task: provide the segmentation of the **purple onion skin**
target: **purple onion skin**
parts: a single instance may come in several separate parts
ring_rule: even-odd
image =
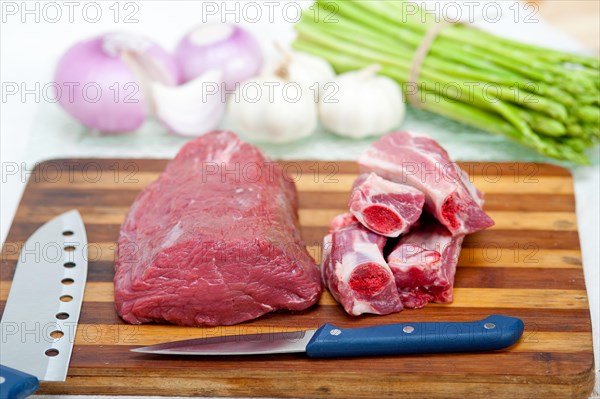
[[[120,56],[116,56],[106,53],[102,47],[104,35],[74,44],[61,58],[56,69],[54,80],[60,88],[59,104],[73,117],[89,128],[105,133],[122,133],[134,131],[143,124],[148,115],[146,103],[137,78]],[[156,45],[152,45],[145,53],[163,66],[163,70],[170,76],[169,80],[176,84],[181,79],[177,65],[170,55]],[[69,84],[79,84],[73,89],[69,88]],[[90,88],[85,95],[86,84]]]
[[[263,62],[261,47],[255,38],[247,31],[238,26],[233,26],[233,32],[229,37],[221,41],[202,46],[193,43],[190,39],[191,31],[183,37],[176,48],[175,55],[182,73],[183,82],[187,82],[196,78],[211,69],[223,70],[225,84],[228,91],[234,91],[237,84],[257,75],[261,69]]]

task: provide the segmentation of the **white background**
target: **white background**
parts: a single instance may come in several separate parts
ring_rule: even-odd
[[[43,84],[51,82],[55,64],[66,48],[76,41],[109,31],[122,30],[142,33],[150,36],[168,50],[172,50],[180,37],[192,27],[202,22],[202,2],[182,1],[135,1],[138,9],[134,17],[138,22],[124,23],[125,16],[134,9],[125,7],[123,1],[119,7],[120,13],[115,24],[115,13],[109,8],[114,2],[99,2],[103,14],[99,21],[94,23],[87,21],[82,11],[85,2],[80,2],[73,15],[73,22],[69,21],[68,8],[61,6],[62,18],[54,23],[47,20],[54,18],[55,13],[48,8],[48,15],[43,15],[41,8],[44,3],[28,2],[30,9],[34,9],[36,3],[40,12],[24,15],[21,10],[15,15],[8,15],[3,12],[0,28],[0,77],[2,82],[15,82],[33,88],[36,82]],[[598,234],[599,225],[598,214],[598,170],[581,169],[576,172],[577,184],[577,207],[588,291],[592,305],[596,348],[596,363],[598,366]],[[23,102],[19,95],[2,100],[0,114],[0,159],[3,167],[12,162],[19,164],[26,160],[30,161],[28,151],[28,139],[40,106],[48,105],[36,101],[33,95],[28,95]],[[274,8],[274,21],[265,12],[257,23],[245,22],[242,8],[237,14],[243,24],[257,36],[267,50],[275,38],[284,43],[289,42],[293,37],[291,25],[283,16],[285,1]],[[6,176],[3,168],[1,190],[0,239],[4,241],[24,188],[24,180],[18,176]],[[525,27],[516,25],[502,31],[510,35],[576,50],[581,50],[562,35],[541,22]],[[7,3],[12,3],[20,7],[23,2],[2,2],[2,10],[7,10]],[[235,16],[230,14],[226,20],[234,22]],[[293,10],[288,9],[288,20]]]

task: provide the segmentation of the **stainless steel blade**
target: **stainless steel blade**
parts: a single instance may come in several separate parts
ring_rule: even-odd
[[[53,219],[36,230],[25,243],[21,251],[1,321],[1,340],[0,363],[35,376],[40,380],[51,381],[64,381],[66,377],[82,302],[87,275],[87,240],[85,228],[80,215],[75,209]]]
[[[291,353],[299,353],[306,352],[306,346],[314,334],[316,330],[305,330],[301,331],[265,333],[259,334],[235,335],[184,340],[133,349],[132,351],[141,353],[171,355],[245,355]]]

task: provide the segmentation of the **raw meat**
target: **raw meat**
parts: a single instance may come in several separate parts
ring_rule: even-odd
[[[492,226],[495,222],[482,210],[483,200],[483,194],[476,189],[470,181],[467,174],[451,161],[446,151],[434,140],[425,136],[419,136],[406,132],[398,132],[386,135],[372,145],[360,155],[359,162],[362,172],[373,172],[388,180],[412,186],[422,191],[425,195],[425,209],[435,216],[454,235],[458,236],[472,233]]]
[[[332,222],[332,230],[323,240],[323,251],[322,274],[325,282],[334,298],[341,303],[348,314],[357,316],[364,313],[387,314],[400,311],[402,307],[392,273],[383,256],[383,248],[387,239],[366,229],[361,225],[348,213],[335,218]]]
[[[354,184],[350,200],[348,205],[351,213],[360,221],[362,225],[374,232],[389,237],[396,237],[408,230],[411,225],[418,220],[423,208],[425,196],[421,191],[406,185],[392,182],[384,179],[373,173],[360,175]]]
[[[454,277],[462,243],[464,236],[453,236],[447,229],[431,216],[425,215],[407,234],[402,236],[400,240],[388,257],[388,264],[394,275],[397,287],[404,306],[408,308],[421,308],[429,302],[445,303],[452,302]]]
[[[319,269],[308,253],[299,232],[297,213],[297,194],[294,184],[283,176],[281,167],[267,158],[255,147],[239,140],[234,133],[224,131],[210,133],[187,143],[169,164],[159,178],[142,191],[133,204],[121,228],[114,281],[116,307],[120,316],[129,323],[166,322],[182,325],[199,326],[229,325],[253,319],[277,309],[302,310],[318,302],[322,286]]]
[[[350,213],[343,213],[336,216],[330,221],[329,232],[330,233],[334,231],[339,230],[345,227],[351,226],[360,222]]]

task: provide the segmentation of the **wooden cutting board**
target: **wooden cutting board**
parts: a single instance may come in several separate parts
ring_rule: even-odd
[[[455,302],[449,305],[433,305],[386,316],[348,317],[326,291],[319,305],[300,313],[279,312],[236,326],[209,328],[190,328],[162,325],[129,326],[121,321],[114,310],[112,281],[115,243],[123,217],[139,191],[158,176],[167,162],[160,160],[75,159],[50,161],[39,164],[31,176],[2,252],[0,307],[4,307],[20,246],[41,224],[74,207],[82,213],[89,239],[89,276],[67,381],[63,383],[41,383],[40,394],[88,394],[363,398],[406,397],[448,398],[527,397],[536,398],[587,397],[593,386],[593,356],[590,315],[584,281],[576,221],[572,177],[567,170],[551,165],[515,163],[462,163],[479,189],[486,193],[486,209],[497,224],[493,228],[466,237],[456,277]],[[508,350],[480,353],[311,360],[300,354],[245,357],[187,358],[152,356],[129,352],[130,348],[173,340],[230,334],[287,331],[315,328],[327,321],[342,327],[359,327],[407,321],[467,321],[483,318],[495,312],[522,318],[526,329],[520,342]],[[288,176],[295,177],[299,191],[301,229],[311,254],[319,261],[321,240],[331,217],[345,209],[350,188],[358,169],[352,162],[290,161],[283,163]]]

